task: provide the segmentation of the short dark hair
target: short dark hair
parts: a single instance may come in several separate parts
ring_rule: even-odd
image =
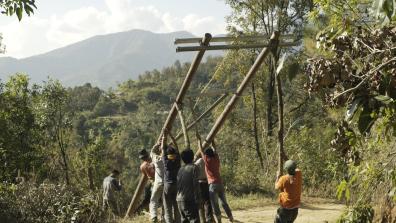
[[[119,175],[120,173],[117,169],[113,169],[112,172],[113,175]]]
[[[210,157],[214,157],[215,155],[214,150],[211,148],[207,148],[206,150],[205,148],[204,154]]]
[[[194,157],[194,153],[191,149],[187,149],[182,151],[180,156],[184,163],[189,164],[193,162]]]
[[[177,150],[171,146],[168,146],[167,149],[167,153],[170,154],[176,154],[177,152]]]
[[[140,152],[139,150],[139,158],[142,160],[146,160],[150,157],[149,156],[148,152],[144,149],[143,148]]]

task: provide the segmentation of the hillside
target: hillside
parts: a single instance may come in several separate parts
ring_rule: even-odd
[[[73,86],[88,82],[96,86],[103,88],[113,87],[122,82],[128,79],[137,79],[138,75],[148,70],[159,69],[172,64],[177,60],[184,62],[190,61],[195,53],[180,53],[176,54],[173,42],[175,38],[186,37],[192,37],[192,34],[184,31],[159,34],[141,30],[132,30],[130,31],[97,36],[39,55],[21,59],[17,59],[8,57],[0,58],[0,79],[6,80],[8,76],[17,72],[27,73],[33,82],[39,83],[44,80],[49,76],[54,79],[59,79],[65,86]]]

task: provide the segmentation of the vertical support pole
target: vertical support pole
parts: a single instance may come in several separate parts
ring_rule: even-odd
[[[244,79],[240,85],[237,90],[228,103],[222,113],[217,119],[214,125],[203,143],[202,147],[204,148],[208,146],[213,140],[216,135],[221,128],[225,121],[229,113],[231,112],[240,96],[248,85],[249,81],[253,78],[255,74],[258,70],[266,57],[274,48],[277,48],[279,36],[279,32],[277,31],[272,34],[269,44],[269,46],[263,49],[246,75]]]
[[[205,52],[205,49],[201,49],[196,55],[187,73],[183,83],[176,98],[175,102],[177,104],[181,104],[191,83],[192,79],[198,68],[199,64],[200,64]],[[170,132],[174,121],[177,115],[177,110],[175,104],[173,104],[169,114],[165,122],[160,135],[157,141],[158,143],[161,139],[161,138],[165,131]],[[130,204],[130,207],[136,207],[140,197],[143,191],[145,184],[141,184],[139,183],[134,196]],[[201,46],[208,46],[210,41],[212,37],[210,33],[206,33],[202,40]],[[135,210],[131,208],[127,213],[125,217],[127,218],[129,215],[133,214]]]

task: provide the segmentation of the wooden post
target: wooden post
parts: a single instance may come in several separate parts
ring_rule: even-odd
[[[196,55],[187,73],[183,83],[177,96],[174,104],[173,104],[169,114],[165,122],[157,141],[158,143],[161,139],[161,138],[165,131],[170,132],[174,121],[177,115],[177,111],[175,103],[178,104],[182,103],[188,89],[191,83],[193,77],[196,72],[205,52],[205,49],[201,49]],[[136,207],[139,199],[142,194],[146,181],[140,185],[140,181],[130,204],[131,209],[127,212],[126,217],[134,213],[135,210],[131,207]],[[202,40],[201,46],[208,46],[210,41],[212,37],[210,33],[206,33]],[[155,144],[153,147],[154,148]]]
[[[275,31],[272,35],[268,47],[264,48],[256,59],[254,63],[246,75],[244,79],[239,87],[226,106],[222,113],[217,119],[214,125],[203,143],[202,147],[204,148],[208,146],[213,140],[216,135],[221,128],[225,121],[229,113],[231,112],[240,96],[248,85],[250,80],[252,79],[257,71],[260,67],[266,57],[272,50],[277,48],[278,41],[279,37],[279,32]]]
[[[183,132],[185,144],[185,149],[191,149],[190,144],[189,136],[187,131],[185,122],[183,114],[183,110],[182,110],[181,106],[180,106],[176,104],[176,107],[178,111],[179,117],[181,124]]]
[[[138,202],[135,202],[139,200],[140,199],[138,199],[143,192],[145,186],[148,180],[147,176],[146,175],[142,175],[140,179],[136,190],[126,213],[125,218],[127,218],[133,214],[136,210],[138,206]]]

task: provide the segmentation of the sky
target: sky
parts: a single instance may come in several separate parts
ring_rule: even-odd
[[[16,16],[8,17],[0,14],[0,31],[3,35],[3,42],[6,46],[6,52],[3,56],[22,58],[47,52],[88,38],[93,36],[136,29],[141,29],[158,33],[162,33],[185,30],[201,37],[206,31],[214,35],[225,33],[226,23],[225,17],[230,14],[230,10],[223,0],[35,0],[38,8],[33,16],[29,17],[25,15],[20,23]]]

